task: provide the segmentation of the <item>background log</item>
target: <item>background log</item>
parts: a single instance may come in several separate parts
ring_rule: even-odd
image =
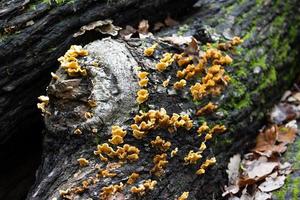
[[[188,151],[197,148],[200,143],[195,134],[180,131],[172,137],[167,133],[155,132],[143,140],[137,140],[129,135],[125,142],[139,147],[141,154],[139,162],[135,163],[128,163],[115,170],[118,175],[113,178],[100,179],[96,184],[91,186],[80,195],[70,194],[72,198],[84,199],[88,198],[97,199],[103,186],[125,182],[128,175],[133,171],[138,171],[141,175],[141,180],[150,178],[158,181],[156,188],[141,199],[173,199],[179,196],[183,191],[190,191],[190,199],[220,199],[221,187],[227,183],[225,170],[229,156],[238,151],[241,152],[251,145],[251,139],[264,118],[266,111],[292,81],[299,69],[297,65],[297,55],[299,50],[296,45],[299,38],[299,19],[297,1],[290,0],[285,2],[279,1],[204,1],[198,2],[199,11],[179,27],[161,33],[160,36],[176,33],[182,35],[194,35],[202,44],[200,48],[204,48],[203,43],[229,39],[236,35],[242,36],[245,41],[232,56],[235,62],[226,69],[232,80],[230,84],[220,97],[206,98],[195,104],[186,92],[175,95],[159,87],[160,83],[169,75],[174,77],[174,69],[163,73],[157,73],[152,68],[158,61],[160,56],[150,59],[143,57],[143,50],[155,42],[160,42],[161,47],[157,55],[167,51],[180,51],[179,49],[156,40],[149,39],[144,41],[134,40],[126,42],[109,39],[93,42],[86,47],[92,55],[86,60],[81,60],[90,74],[85,78],[69,79],[63,70],[59,69],[57,73],[62,79],[63,85],[57,88],[61,83],[52,81],[48,89],[50,100],[49,111],[53,114],[45,118],[46,126],[48,133],[45,138],[43,162],[39,170],[37,181],[27,199],[43,199],[60,198],[59,190],[66,190],[72,187],[80,186],[82,181],[96,176],[95,164],[105,169],[106,165],[93,155],[96,145],[107,141],[110,136],[110,126],[114,124],[128,127],[134,114],[139,109],[159,108],[164,107],[168,113],[176,113],[194,111],[209,101],[217,102],[219,106],[217,114],[213,114],[206,117],[197,118],[191,113],[197,126],[205,120],[210,124],[224,124],[229,129],[226,134],[215,137],[205,156],[217,156],[218,164],[201,177],[195,175],[196,167],[183,165],[183,157]],[[149,142],[156,134],[160,134],[169,140],[180,149],[178,158],[170,160],[164,175],[158,178],[148,173],[152,166],[152,159],[155,153],[149,146]],[[135,66],[140,65],[143,70],[150,71],[150,99],[145,107],[138,107],[135,103],[135,93],[138,89]],[[97,107],[90,110],[95,114],[91,120],[85,120],[82,113],[88,109],[87,102],[91,94],[98,102]],[[77,159],[82,156],[90,161],[88,166],[84,168],[78,167]],[[64,92],[64,88],[70,85],[78,85],[70,92]],[[122,192],[129,199],[133,198],[127,188]],[[100,67],[96,68],[89,63],[88,59],[97,62]],[[78,136],[73,134],[76,128],[80,128],[82,135]],[[98,131],[96,135],[91,133],[95,127]]]

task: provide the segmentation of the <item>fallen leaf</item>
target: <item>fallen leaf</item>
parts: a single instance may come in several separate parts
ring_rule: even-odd
[[[292,120],[296,118],[297,116],[297,111],[294,105],[292,105],[284,103],[279,103],[281,104],[275,105],[273,109],[270,116],[271,121],[275,123],[276,124],[281,124],[284,122]]]
[[[132,36],[137,35],[139,35],[135,33],[137,33],[137,30],[131,26],[129,25],[128,25],[125,27],[126,28],[119,31],[119,35],[126,40],[129,40]]]
[[[279,128],[277,141],[287,143],[293,143],[295,141],[296,137],[297,130],[293,128],[290,128],[282,126],[280,127]]]
[[[265,192],[270,192],[280,188],[284,185],[284,180],[285,182],[286,177],[282,175],[283,176],[278,176],[274,178],[270,176],[266,177],[265,181],[261,184],[260,184],[258,188],[262,191]]]
[[[140,21],[140,22],[138,26],[138,32],[142,34],[147,34],[149,29],[149,25],[148,20],[144,20]]]
[[[260,178],[265,176],[269,174],[273,171],[275,167],[278,167],[279,163],[275,162],[257,162],[259,163],[255,163],[252,169],[248,169],[247,171],[249,179],[250,178]]]
[[[199,49],[198,42],[194,37],[192,37],[191,42],[190,42],[185,50],[186,53],[188,54],[192,54],[197,55],[199,53]]]
[[[256,145],[253,151],[261,155],[265,155],[269,157],[274,153],[281,153],[285,152],[287,148],[285,144],[281,143],[280,144],[276,144],[277,139],[278,135],[278,127],[275,125],[274,125],[270,128],[269,128],[262,132],[260,132],[256,139]]]
[[[169,27],[178,25],[180,23],[170,17],[169,15],[164,21],[165,24],[167,24],[165,25]]]
[[[231,186],[226,187],[228,186],[225,186],[225,193],[224,191],[222,195],[223,197],[229,194],[235,194],[239,192],[240,188],[238,185],[229,185]]]
[[[272,194],[270,193],[266,193],[259,190],[256,190],[254,197],[255,200],[270,200],[272,198]]]
[[[228,169],[226,171],[228,175],[229,184],[232,185],[236,184],[236,182],[239,176],[239,171],[241,160],[241,155],[239,154],[237,154],[232,157],[231,157],[227,167]]]
[[[174,35],[170,37],[164,37],[160,39],[163,41],[170,42],[170,43],[180,46],[182,45],[191,43],[192,39],[192,37],[190,36],[176,36]]]
[[[154,24],[154,28],[153,29],[154,31],[158,31],[162,28],[166,26],[161,22],[158,22]]]
[[[101,20],[93,22],[87,25],[82,26],[79,31],[74,34],[73,37],[77,37],[84,34],[87,31],[93,30],[101,32],[103,34],[110,34],[108,35],[116,36],[117,35],[119,30],[121,30],[121,28],[117,26],[114,26],[112,22],[114,21],[108,19],[106,20]]]
[[[292,95],[295,100],[296,98],[296,101],[300,102],[300,92],[298,92]]]

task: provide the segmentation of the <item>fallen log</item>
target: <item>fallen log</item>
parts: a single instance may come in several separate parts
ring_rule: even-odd
[[[41,107],[44,111],[47,132],[44,142],[43,162],[38,172],[37,181],[27,199],[99,199],[175,199],[185,192],[189,192],[189,199],[220,199],[223,185],[227,183],[225,170],[229,156],[238,151],[241,152],[249,146],[268,109],[291,82],[298,71],[297,64],[298,50],[296,46],[299,37],[298,28],[297,1],[290,0],[286,2],[260,1],[217,1],[198,2],[199,11],[186,22],[186,27],[165,31],[160,36],[176,33],[182,35],[193,35],[200,43],[201,56],[199,61],[195,43],[192,49],[183,49],[158,38],[141,40],[133,39],[128,41],[105,39],[93,42],[84,47],[90,54],[78,59],[79,65],[74,73],[62,58],[62,66],[48,87],[47,93],[50,99],[43,97]],[[205,70],[190,79],[183,75],[187,81],[187,87],[177,76],[177,71],[181,69],[178,62],[199,64],[205,58],[223,66],[219,69],[212,69],[210,64],[204,66]],[[138,76],[138,70],[149,72],[149,80],[146,88],[149,93],[149,98],[146,91],[141,92],[138,100],[142,104],[136,104],[136,95],[140,88]],[[224,50],[221,57],[225,59],[227,53],[233,59],[233,63],[220,60],[217,49]],[[155,43],[159,44],[151,58],[152,49],[148,49],[150,57],[145,56],[144,50]],[[213,133],[227,131],[223,134],[204,134],[201,138],[197,134],[207,129]],[[112,129],[114,125],[121,126],[124,130],[117,127],[113,128],[122,139],[112,138]],[[218,74],[223,68],[227,72],[217,79],[206,74]],[[205,92],[201,90],[208,80],[214,80],[216,84],[204,88]],[[192,60],[187,56],[185,61],[179,54],[185,51],[192,55]],[[240,46],[232,47],[240,41],[235,35],[241,36],[244,41]],[[134,120],[138,127],[134,125],[133,118],[140,111],[146,112]],[[214,156],[217,161],[215,165],[207,170],[203,163],[207,165],[214,163]],[[140,122],[144,121],[154,123],[141,128]],[[132,145],[131,152],[121,142]],[[169,86],[161,85],[170,77]],[[140,174],[135,183],[133,172]],[[87,53],[81,49],[76,54],[84,55]],[[199,148],[204,140],[207,147],[205,151],[203,145]],[[167,148],[167,141],[171,142],[171,149]],[[201,82],[195,90],[189,89]],[[205,111],[213,111],[209,114],[202,115]],[[159,135],[165,141],[155,138]],[[202,126],[206,122],[210,128]],[[183,112],[189,116],[179,115]],[[206,45],[207,41],[213,44]],[[162,64],[156,67],[157,62]],[[146,114],[150,110],[156,110]]]
[[[50,80],[48,74],[56,69],[52,67],[57,65],[57,57],[63,53],[73,43],[81,43],[86,44],[90,41],[104,36],[100,34],[87,34],[81,37],[73,37],[73,34],[79,31],[82,26],[98,20],[113,19],[117,25],[128,24],[136,25],[138,21],[146,17],[150,20],[156,21],[164,18],[168,15],[172,15],[176,16],[181,14],[191,7],[195,0],[181,1],[171,1],[167,0],[157,1],[140,1],[136,0],[116,1],[97,1],[93,0],[77,1],[60,1],[48,0],[50,1],[20,0],[14,1],[8,0],[0,1],[0,56],[1,64],[0,85],[1,89],[0,98],[0,126],[1,130],[0,137],[0,143],[3,143],[14,134],[19,134],[25,131],[31,132],[33,127],[39,122],[39,116],[35,109],[36,105],[36,98],[45,88]]]

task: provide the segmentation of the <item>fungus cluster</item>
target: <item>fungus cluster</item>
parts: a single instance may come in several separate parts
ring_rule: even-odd
[[[42,115],[47,114],[47,115],[51,115],[51,113],[45,108],[48,106],[49,102],[49,97],[47,96],[42,96],[44,95],[38,97],[38,101],[39,99],[41,102],[42,103],[37,103],[37,108],[41,110],[42,114]]]
[[[167,151],[171,146],[171,142],[163,140],[160,136],[156,136],[156,139],[151,141],[152,148],[153,147],[154,147],[160,150],[161,151]]]
[[[87,74],[87,73],[86,69],[81,68],[81,67],[79,64],[77,57],[82,56],[86,56],[88,55],[88,51],[83,49],[82,46],[74,45],[72,45],[69,50],[65,53],[65,55],[59,58],[58,61],[59,61],[61,65],[60,66],[66,71],[68,75],[72,77],[77,76],[86,76]]]
[[[136,187],[137,186],[134,186],[129,190],[133,193],[141,195],[144,195],[146,191],[151,190],[153,190],[157,183],[157,181],[149,179],[147,180],[146,180],[141,184]]]
[[[131,125],[131,127],[133,131],[133,136],[137,139],[141,139],[146,136],[149,131],[155,130],[159,128],[166,128],[171,133],[175,131],[179,128],[182,127],[188,130],[190,130],[193,126],[193,122],[189,117],[188,115],[182,114],[180,115],[175,113],[171,116],[168,115],[165,109],[161,108],[160,110],[150,110],[147,112],[141,112],[140,115],[136,115],[134,118],[135,123]]]
[[[142,87],[146,87],[148,83],[149,80],[147,76],[149,75],[149,73],[144,71],[143,72],[139,72],[138,74],[139,82],[139,86]]]
[[[214,111],[219,107],[211,102],[209,102],[209,103],[197,111],[196,114],[197,115],[199,116],[200,115],[212,113]]]
[[[187,200],[189,195],[189,192],[183,192],[182,195],[177,199],[180,200]]]
[[[84,167],[88,165],[89,163],[90,162],[86,159],[84,158],[81,158],[77,159],[78,162],[81,167]]]
[[[111,130],[112,137],[113,138],[109,139],[109,142],[112,144],[116,145],[124,143],[123,137],[124,138],[126,136],[127,132],[122,129],[121,127],[117,126],[112,126],[112,132]]]
[[[149,96],[149,94],[148,90],[144,89],[142,89],[137,92],[137,97],[136,102],[137,100],[138,104],[141,104],[148,100]]]
[[[103,200],[109,199],[107,198],[111,196],[116,193],[119,192],[123,191],[124,187],[123,183],[121,182],[122,183],[106,186],[107,187],[102,187],[100,195],[100,199]]]
[[[174,88],[174,89],[178,90],[184,88],[185,87],[187,83],[186,80],[182,79],[179,81],[175,82],[173,86]]]
[[[194,52],[190,54],[186,51],[180,54],[172,53],[164,53],[162,57],[155,66],[158,72],[162,72],[172,65],[172,67],[177,65],[180,69],[175,73],[178,80],[174,82],[173,87],[176,90],[183,89],[189,84],[191,85],[190,90],[192,98],[198,101],[208,95],[219,95],[231,79],[225,72],[225,67],[233,62],[232,58],[221,51],[230,49],[243,42],[240,38],[234,37],[231,42],[219,44],[217,49],[208,44],[208,49],[204,52]],[[161,129],[166,130],[170,133],[174,133],[180,128],[187,130],[192,130],[194,121],[186,114],[180,114],[174,113],[169,115],[163,107],[157,110],[140,111],[133,119],[134,123],[131,124],[132,136],[137,139],[144,139],[150,132]],[[137,147],[127,144],[123,144],[127,131],[123,130],[120,126],[111,126],[111,137],[108,142],[97,145],[97,149],[94,154],[100,157],[100,161],[107,162],[114,159],[122,163],[129,161],[136,161],[139,159],[140,151]],[[227,128],[223,125],[209,125],[204,121],[197,129],[198,137],[202,139],[200,146],[196,149],[190,150],[184,157],[184,161],[186,165],[196,165],[200,163],[197,167],[196,175],[204,174],[209,167],[216,163],[215,157],[201,161],[203,152],[207,149],[207,142],[213,138],[214,134],[223,133]],[[126,184],[121,183],[107,186],[101,189],[100,199],[107,199],[113,195],[124,190],[125,186],[132,185],[130,189],[131,193],[140,195],[144,195],[147,191],[153,190],[158,181],[154,180],[141,180],[138,185],[134,185],[140,177],[140,173],[132,172],[128,177]],[[160,152],[153,157],[153,166],[149,172],[155,176],[161,176],[165,171],[168,163],[168,156],[172,158],[178,154],[178,147],[173,148],[169,156],[167,153],[171,147],[171,142],[164,139],[157,135],[149,144]],[[65,55],[59,59],[61,66],[65,69],[69,76],[86,76],[86,70],[81,68],[78,63],[77,57],[89,54],[79,46],[72,46]],[[63,198],[73,193],[80,194],[90,185],[92,181],[96,182],[99,178],[114,177],[119,175],[109,169],[99,169],[95,180],[86,180],[81,186],[65,191],[60,192]],[[137,74],[139,81],[138,83],[141,88],[137,93],[136,101],[141,104],[147,101],[149,97],[149,93],[146,87],[148,86],[149,80],[147,71],[142,71]],[[219,107],[215,104],[210,102],[196,111],[196,116],[205,115],[212,113]],[[144,50],[144,56],[152,56],[158,45],[157,43]],[[50,98],[43,97],[39,98],[42,102],[39,107],[46,113],[45,105],[46,107]],[[81,167],[88,166],[90,162],[84,158],[79,158],[77,161]],[[189,197],[189,192],[184,192],[177,200],[185,200]],[[167,80],[163,81],[163,86],[168,87],[170,80],[170,75]],[[94,100],[87,103],[92,107],[98,106]],[[91,113],[87,112],[84,115],[87,120],[92,117]],[[78,134],[81,134],[81,130],[76,128]],[[188,83],[191,79],[195,79],[193,83]],[[52,76],[55,80],[60,77]]]
[[[97,150],[95,151],[94,152],[95,155],[99,155],[101,161],[107,162],[108,161],[108,157],[111,158],[118,158],[119,160],[126,161],[124,160],[134,161],[138,160],[140,151],[137,147],[129,145],[130,144],[125,144],[121,147],[119,146],[117,146],[117,150],[114,150],[108,143],[104,143],[102,144],[97,146]]]
[[[163,173],[165,168],[168,163],[167,158],[167,154],[165,153],[161,154],[159,154],[154,156],[153,160],[154,166],[151,170],[150,172],[155,175],[158,176],[159,176]]]
[[[173,55],[172,53],[165,53],[163,56],[163,58],[161,58],[159,63],[156,64],[156,69],[160,72],[162,72],[166,70],[168,66],[170,66],[172,64],[174,60]]]
[[[137,173],[133,172],[128,178],[127,183],[128,184],[130,185],[135,183],[137,179],[138,179],[140,175]]]
[[[107,169],[99,169],[99,171],[97,175],[97,178],[104,177],[104,178],[107,177],[113,177],[117,175],[118,174],[114,173],[111,172]]]
[[[156,42],[155,44],[154,44],[150,47],[145,49],[144,51],[144,55],[150,57],[148,56],[152,56],[153,55],[155,50],[158,45]]]
[[[213,158],[207,159],[205,161],[200,167],[197,171],[196,174],[200,175],[205,173],[205,170],[210,166],[216,163],[216,161],[215,157],[211,157]]]

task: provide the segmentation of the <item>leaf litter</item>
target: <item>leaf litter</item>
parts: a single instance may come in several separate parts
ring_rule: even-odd
[[[224,187],[223,197],[228,197],[229,200],[267,200],[272,199],[272,191],[278,190],[283,186],[288,175],[293,171],[291,163],[287,162],[282,163],[280,159],[282,155],[286,152],[287,146],[296,140],[298,129],[297,123],[300,118],[300,91],[298,86],[292,91],[286,91],[281,100],[273,109],[270,114],[270,122],[267,127],[263,128],[259,133],[256,139],[256,145],[250,152],[242,156],[239,153],[231,157],[226,170],[228,177],[228,185]]]

